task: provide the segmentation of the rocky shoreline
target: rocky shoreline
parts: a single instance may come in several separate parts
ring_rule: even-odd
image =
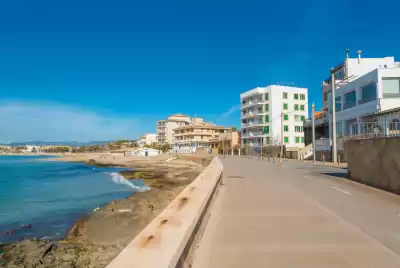
[[[66,267],[85,268],[90,267],[97,268],[104,267],[156,216],[189,184],[190,184],[211,160],[210,158],[194,157],[183,157],[168,162],[164,161],[172,156],[167,156],[151,159],[119,157],[98,155],[99,156],[89,155],[85,160],[81,155],[76,158],[56,159],[51,161],[70,161],[85,162],[91,165],[117,166],[135,169],[120,172],[127,180],[143,179],[145,184],[151,187],[150,191],[136,193],[126,199],[116,200],[86,216],[76,222],[63,241],[54,241],[29,239],[6,245],[0,246],[0,267],[15,268],[13,267],[40,268]]]

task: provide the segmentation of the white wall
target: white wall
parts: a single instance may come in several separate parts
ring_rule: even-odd
[[[397,64],[395,62],[394,57],[376,58],[362,58],[361,56],[360,63],[358,62],[358,58],[352,58],[346,59],[346,64],[347,72],[348,76],[355,75],[361,75],[369,72],[378,68],[385,68],[384,66],[385,64],[387,68],[397,67]]]

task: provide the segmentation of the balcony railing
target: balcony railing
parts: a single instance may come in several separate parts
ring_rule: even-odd
[[[241,108],[245,108],[250,106],[259,104],[263,104],[265,102],[262,100],[257,100],[255,101],[247,102],[243,104],[242,102],[241,107]]]
[[[370,102],[375,101],[377,100],[375,99],[366,99],[362,100],[358,100],[357,103],[359,105]]]

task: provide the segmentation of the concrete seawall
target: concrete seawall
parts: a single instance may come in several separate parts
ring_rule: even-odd
[[[347,154],[349,179],[359,182],[381,189],[394,193],[400,194],[400,137],[393,137],[391,138],[380,138],[360,140],[350,140],[346,142],[345,146]]]
[[[157,217],[138,235],[121,252],[106,268],[125,268],[141,267],[139,268],[189,267],[190,263],[191,247],[194,240],[198,239],[202,223],[206,216],[208,207],[220,184],[223,170],[223,167],[219,159],[215,157],[208,167],[184,190],[177,196],[161,214]]]

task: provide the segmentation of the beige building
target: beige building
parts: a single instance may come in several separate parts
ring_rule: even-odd
[[[152,144],[157,142],[156,134],[150,133],[152,134],[146,134],[140,137],[140,139],[138,140],[138,144],[141,148],[142,147],[146,145],[152,145]]]
[[[222,126],[217,126],[213,124],[209,123],[205,123],[202,118],[193,118],[190,123],[190,125],[179,127],[174,129],[173,140],[173,147],[175,151],[182,151],[195,152],[197,147],[207,148],[211,148],[215,144],[215,140],[218,140],[221,134],[228,133],[229,130],[230,129]]]
[[[175,114],[168,117],[167,120],[163,120],[157,121],[156,126],[156,133],[157,143],[160,144],[172,144],[173,140],[173,130],[179,127],[185,126],[190,124],[190,117],[186,115],[180,114]]]

